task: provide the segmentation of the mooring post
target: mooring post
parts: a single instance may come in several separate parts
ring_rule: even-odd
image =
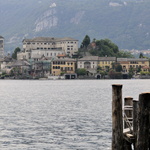
[[[150,149],[149,145],[150,123],[150,93],[143,93],[139,95],[139,101],[138,118],[138,124],[137,141],[137,146],[136,150],[148,150]]]
[[[124,100],[124,119],[125,117],[124,121],[125,119],[124,124],[124,128],[131,128],[131,127],[133,124],[133,98],[131,97],[125,97]]]
[[[138,123],[138,113],[139,105],[137,104],[139,104],[137,100],[133,100],[133,133],[135,138],[134,149],[135,150],[136,150],[137,140],[136,141],[137,137]]]
[[[114,85],[112,85],[112,150],[123,150],[123,140],[124,142],[123,135],[123,127],[122,110],[122,85],[116,84]]]

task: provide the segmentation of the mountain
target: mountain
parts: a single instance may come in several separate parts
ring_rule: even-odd
[[[20,0],[0,0],[0,33],[5,39],[5,51],[12,51],[18,46],[22,47],[22,40],[25,38],[30,38],[38,36],[61,37],[70,37],[78,39],[81,43],[85,35],[89,35],[91,39],[95,38],[97,39],[108,38],[118,45],[120,49],[150,49],[150,9],[150,0],[93,0],[95,1],[87,0],[32,0],[28,1]]]

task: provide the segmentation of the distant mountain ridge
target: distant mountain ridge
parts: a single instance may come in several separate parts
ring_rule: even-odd
[[[90,36],[92,41],[93,38],[100,39],[104,38],[108,38],[118,45],[120,49],[150,49],[150,9],[150,1],[146,0],[93,0],[95,1],[87,0],[67,0],[63,1],[57,0],[30,0],[29,2],[22,0],[0,0],[0,35],[4,37],[6,43],[4,48],[8,51],[13,51],[17,46],[21,46],[23,38],[31,38],[39,36],[60,37],[71,37],[77,39],[81,42],[86,34]]]

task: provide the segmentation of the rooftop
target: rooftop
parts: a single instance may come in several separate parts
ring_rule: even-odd
[[[66,41],[78,41],[78,40],[68,37],[61,38],[47,37],[35,37],[37,38],[29,39],[24,39],[23,42],[53,42]]]

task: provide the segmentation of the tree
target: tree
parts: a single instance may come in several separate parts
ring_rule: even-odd
[[[82,68],[80,68],[76,70],[77,75],[86,75],[87,73],[86,69]]]
[[[117,72],[121,72],[123,70],[122,67],[120,63],[115,63],[117,62],[113,63],[112,64],[112,69],[113,69]]]
[[[115,67],[116,72],[121,72],[122,71],[122,67],[118,62]]]
[[[12,55],[12,58],[17,59],[17,53],[21,51],[21,50],[18,46],[14,51]]]
[[[129,74],[128,72],[129,78],[132,78],[134,74],[134,68],[132,67],[129,68]]]
[[[106,39],[100,39],[102,40],[97,40],[95,41],[96,45],[96,48],[94,50],[90,50],[90,53],[93,55],[100,56],[104,57],[102,56],[115,56],[119,51],[118,46],[111,41],[112,40]]]
[[[90,43],[90,37],[87,35],[86,35],[82,42],[81,47],[82,48],[87,48],[87,47]]]
[[[144,58],[143,53],[140,53],[139,58]]]

